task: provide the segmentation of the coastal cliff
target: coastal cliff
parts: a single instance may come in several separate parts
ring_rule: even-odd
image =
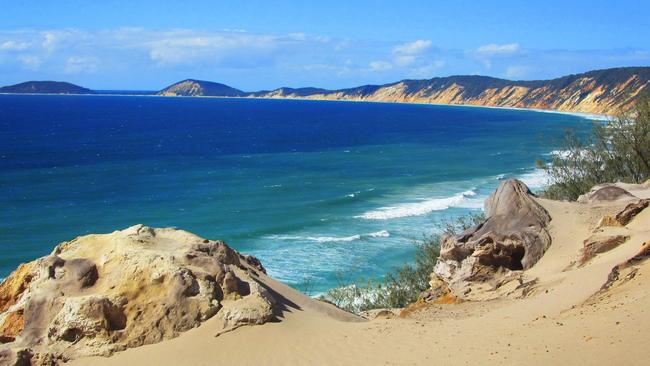
[[[246,92],[224,84],[204,80],[188,79],[173,84],[155,93],[160,96],[217,97],[232,97],[356,101],[439,104],[538,109],[568,112],[614,115],[630,108],[640,95],[650,93],[650,67],[627,67],[591,71],[549,80],[517,81],[474,75],[439,77],[423,80],[403,80],[398,82],[380,85],[367,85],[351,88],[331,90],[311,87],[297,88],[284,87],[273,90]],[[45,81],[31,81],[0,88],[0,93],[88,94],[107,93],[98,92],[69,83]]]
[[[266,98],[390,102],[465,105],[518,108],[525,108],[613,115],[629,108],[639,95],[650,90],[650,67],[630,67],[599,70],[547,80],[527,81],[513,81],[483,76],[460,76],[440,77],[424,80],[404,80],[399,82],[381,85],[368,85],[346,89],[330,90],[318,88],[281,88],[270,91],[263,91],[246,93],[221,84],[192,80],[187,80],[173,85],[160,91],[158,95],[176,95]]]

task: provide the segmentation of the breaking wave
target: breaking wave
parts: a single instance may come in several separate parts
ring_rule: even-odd
[[[414,216],[424,215],[434,211],[446,210],[452,207],[465,208],[481,208],[483,204],[483,199],[472,199],[470,198],[476,196],[476,192],[469,190],[450,197],[431,199],[419,202],[402,204],[395,206],[382,207],[375,210],[369,211],[361,215],[354,217],[371,220],[383,220]]]
[[[311,241],[320,243],[333,242],[350,242],[364,239],[365,238],[371,238],[390,237],[390,233],[386,230],[383,230],[375,232],[366,234],[360,234],[348,236],[310,236],[288,235],[274,235],[267,237],[272,240],[293,241]]]
[[[550,177],[546,171],[542,169],[535,169],[534,171],[520,175],[517,178],[527,185],[531,189],[538,189],[543,188],[549,185]]]

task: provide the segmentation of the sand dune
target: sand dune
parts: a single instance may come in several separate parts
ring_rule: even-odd
[[[581,204],[537,199],[552,217],[550,229],[553,243],[539,262],[523,274],[525,279],[538,279],[531,291],[524,298],[507,295],[508,284],[497,290],[498,296],[486,293],[486,298],[496,299],[447,305],[425,305],[401,318],[364,320],[307,297],[286,286],[263,276],[263,281],[285,299],[287,305],[281,321],[252,327],[246,327],[215,337],[216,318],[174,339],[125,351],[108,358],[99,357],[74,360],[71,365],[214,365],[411,365],[520,364],[531,365],[554,364],[606,365],[613,364],[644,365],[650,362],[645,348],[650,327],[650,282],[645,280],[650,274],[650,262],[634,262],[634,275],[610,283],[609,289],[601,290],[613,268],[637,254],[642,244],[650,239],[650,211],[644,211],[625,227],[596,227],[602,215],[614,215],[625,207],[624,203]],[[630,239],[613,249],[596,255],[592,260],[581,266],[576,263],[584,240],[595,232],[604,235],[624,232]],[[650,197],[650,189],[640,186],[625,186],[640,199]]]

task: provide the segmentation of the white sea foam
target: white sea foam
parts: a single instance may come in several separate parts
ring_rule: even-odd
[[[390,233],[386,230],[382,230],[380,231],[368,234],[369,237],[374,237],[372,238],[381,237],[389,237],[390,235]]]
[[[541,169],[535,169],[534,171],[520,175],[517,178],[527,185],[529,188],[533,189],[542,188],[548,186],[550,181],[550,177],[545,170]]]
[[[277,240],[292,241],[303,241],[326,242],[348,242],[362,239],[361,238],[361,235],[354,235],[342,237],[322,236],[303,236],[281,235],[274,235],[269,237],[269,239]]]
[[[556,156],[561,158],[565,158],[569,156],[570,155],[570,151],[568,150],[553,150],[546,155],[551,156]]]
[[[350,242],[364,239],[365,238],[372,238],[389,237],[390,233],[386,230],[379,231],[367,234],[359,234],[348,236],[342,236],[338,237],[334,236],[310,236],[288,235],[274,235],[267,237],[272,240],[295,241],[311,241],[320,243],[333,242]]]
[[[483,204],[482,200],[470,198],[476,196],[476,192],[469,190],[450,197],[429,199],[419,202],[402,204],[395,206],[382,207],[354,217],[371,220],[385,220],[413,216],[418,216],[427,214],[433,211],[445,210],[452,207],[465,208],[481,208]]]

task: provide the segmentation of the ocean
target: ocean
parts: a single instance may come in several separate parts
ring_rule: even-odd
[[[543,172],[534,168],[536,159],[548,159],[568,127],[584,134],[592,124],[581,116],[501,109],[381,103],[164,97],[0,95],[0,278],[11,272],[18,264],[48,254],[57,243],[85,234],[110,232],[139,223],[157,227],[175,226],[212,239],[221,239],[239,251],[259,257],[271,276],[299,288],[308,282],[310,291],[321,292],[338,285],[342,279],[353,280],[384,275],[388,270],[412,260],[417,241],[441,231],[441,221],[482,209],[483,201],[503,178],[518,177],[535,190],[546,184]]]

